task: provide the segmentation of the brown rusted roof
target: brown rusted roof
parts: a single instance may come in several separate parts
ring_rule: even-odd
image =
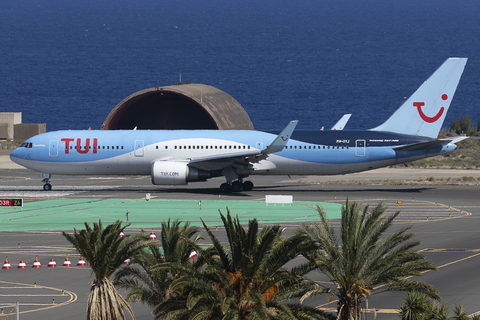
[[[102,129],[132,129],[136,127],[140,129],[217,129],[221,130],[244,129],[254,129],[247,113],[232,96],[214,87],[202,84],[181,84],[141,90],[129,96],[120,102],[109,114],[102,125]]]

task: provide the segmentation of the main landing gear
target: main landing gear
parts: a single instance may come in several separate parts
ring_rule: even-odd
[[[50,179],[51,175],[47,173],[42,173],[41,172],[40,177],[45,178],[41,181],[44,183],[43,190],[46,191],[51,191],[52,187],[50,183]]]
[[[225,193],[228,192],[236,192],[249,191],[253,189],[254,185],[252,181],[248,180],[244,182],[241,180],[235,180],[237,181],[221,183],[220,187],[220,191]]]

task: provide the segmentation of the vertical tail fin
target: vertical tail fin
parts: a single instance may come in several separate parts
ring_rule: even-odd
[[[439,132],[441,128],[467,61],[467,58],[448,58],[425,83],[399,108],[395,112],[389,119],[379,126],[370,130],[379,131],[384,131],[437,138]]]

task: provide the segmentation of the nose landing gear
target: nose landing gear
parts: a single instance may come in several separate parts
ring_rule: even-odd
[[[50,183],[45,183],[43,187],[43,190],[46,191],[51,191],[52,187]]]
[[[45,178],[41,181],[44,183],[43,190],[46,191],[51,191],[52,187],[50,183],[50,180],[51,174],[46,173],[42,173],[41,172],[40,177]]]

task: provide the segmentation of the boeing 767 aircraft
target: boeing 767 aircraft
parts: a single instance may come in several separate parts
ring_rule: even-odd
[[[378,127],[365,131],[332,130],[328,131],[293,132],[298,121],[291,121],[279,135],[251,130],[131,130],[107,131],[101,130],[48,132],[28,139],[10,154],[11,160],[27,168],[41,172],[45,190],[51,190],[51,174],[78,175],[150,175],[154,185],[184,185],[189,182],[204,181],[213,177],[224,176],[227,181],[219,186],[222,191],[247,191],[253,189],[253,183],[245,178],[252,175],[333,175],[357,172],[408,162],[455,150],[457,142],[466,137],[437,139],[466,63],[467,58],[449,58],[441,66],[391,117]]]

